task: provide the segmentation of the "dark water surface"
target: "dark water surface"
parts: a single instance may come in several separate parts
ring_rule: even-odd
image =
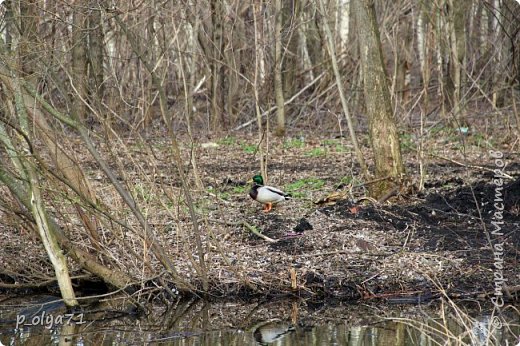
[[[284,301],[247,303],[243,302],[208,303],[200,300],[177,302],[170,305],[150,303],[141,314],[131,306],[126,298],[105,300],[89,305],[84,310],[68,313],[57,297],[43,296],[10,299],[0,296],[0,345],[242,345],[445,345],[520,345],[520,315],[511,308],[499,317],[486,310],[476,310],[478,304],[472,303],[460,308],[448,302],[437,302],[422,306],[415,305],[391,306],[376,303],[355,305],[339,304],[330,305],[314,304],[303,301]]]

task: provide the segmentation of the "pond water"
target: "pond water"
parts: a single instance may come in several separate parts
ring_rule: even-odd
[[[57,298],[49,296],[9,299],[0,297],[0,345],[203,345],[407,345],[520,345],[520,317],[510,309],[498,318],[482,309],[475,313],[475,304],[462,308],[449,302],[438,302],[423,306],[390,306],[378,303],[351,305],[337,303],[333,305],[313,304],[306,301],[242,302],[228,302],[210,303],[199,300],[181,301],[169,304],[151,303],[138,314],[126,298],[105,300],[89,305],[84,310],[68,313]]]

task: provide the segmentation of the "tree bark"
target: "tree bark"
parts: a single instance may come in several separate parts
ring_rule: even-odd
[[[297,91],[298,83],[298,76],[302,67],[302,57],[298,51],[298,32],[303,24],[300,15],[303,1],[299,0],[294,0],[284,1],[280,0],[280,8],[275,11],[276,21],[279,21],[280,26],[279,30],[275,25],[275,35],[280,35],[280,49],[281,59],[280,66],[283,82],[283,90],[286,95],[292,95]]]
[[[274,87],[277,110],[277,126],[275,130],[275,134],[282,137],[285,133],[285,119],[284,94],[282,76],[282,11],[281,0],[275,0],[274,3],[275,25],[275,44],[274,81]]]
[[[71,43],[72,47],[71,55],[72,53],[72,82],[77,94],[72,96],[73,111],[81,121],[86,121],[87,109],[85,102],[87,99],[87,61],[86,52],[87,48],[86,31],[86,26],[87,16],[83,9],[84,3],[83,1],[73,8],[72,41]]]
[[[370,138],[374,156],[376,179],[383,178],[388,178],[371,185],[370,191],[373,197],[378,198],[384,195],[394,188],[395,183],[391,179],[400,179],[405,170],[402,161],[398,133],[393,113],[387,79],[387,75],[384,65],[378,27],[373,2],[369,0],[354,0],[359,44],[364,85],[364,94],[369,124]]]
[[[463,1],[448,0],[450,12],[448,18],[448,26],[450,42],[450,75],[453,87],[450,97],[452,111],[456,120],[454,125],[458,127],[467,125],[464,114],[464,109],[461,98],[462,92],[462,87],[464,83],[464,76],[463,72],[465,64],[466,49],[465,30],[465,26],[466,12],[468,8],[467,4]]]
[[[88,36],[89,42],[88,53],[89,57],[88,61],[90,66],[89,73],[89,79],[91,92],[91,96],[94,100],[93,104],[97,104],[99,110],[104,93],[104,34],[102,22],[102,10],[99,6],[91,9],[88,16]]]
[[[30,178],[31,208],[32,214],[38,229],[40,237],[49,258],[53,266],[63,300],[67,306],[72,307],[79,305],[72,286],[66,259],[58,242],[57,237],[53,231],[49,226],[48,220],[41,196],[40,189],[35,167],[30,162],[26,167]]]
[[[20,24],[20,35],[21,33],[19,52],[20,62],[24,78],[29,76],[33,81],[35,77],[34,74],[37,69],[37,65],[36,64],[39,58],[37,52],[42,49],[38,42],[37,26],[39,21],[38,6],[38,0],[29,0],[27,1],[20,1],[20,13],[21,17]]]
[[[222,64],[223,60],[224,41],[223,32],[223,7],[222,0],[211,0],[212,35],[212,43],[213,51],[211,64],[211,106],[212,124],[213,130],[219,131],[226,128],[226,117],[224,113],[224,92],[222,89],[225,77]]]

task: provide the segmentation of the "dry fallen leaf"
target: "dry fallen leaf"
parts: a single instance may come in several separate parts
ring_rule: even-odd
[[[334,191],[323,198],[315,202],[314,203],[321,206],[329,206],[333,205],[337,203],[337,201],[342,200],[347,196],[347,192],[345,191]]]

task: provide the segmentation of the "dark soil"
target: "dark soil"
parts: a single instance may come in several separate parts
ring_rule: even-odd
[[[493,290],[494,281],[485,273],[493,268],[494,255],[488,239],[503,242],[504,248],[505,269],[511,279],[518,284],[518,263],[520,243],[520,208],[520,179],[505,186],[503,196],[504,203],[503,222],[501,229],[503,235],[498,239],[490,233],[495,229],[492,224],[494,212],[495,185],[491,185],[486,181],[479,181],[467,186],[461,186],[444,192],[432,192],[426,195],[423,202],[410,204],[377,206],[366,206],[354,215],[349,209],[353,204],[348,201],[342,201],[331,207],[319,210],[326,214],[334,214],[344,220],[361,220],[370,222],[375,229],[392,233],[404,240],[408,237],[408,245],[398,250],[421,254],[442,254],[448,258],[463,261],[463,266],[470,270],[460,277],[447,272],[443,279],[449,284],[450,292],[484,292]],[[411,290],[429,288],[430,282],[415,282],[407,287]],[[370,288],[372,292],[384,291],[378,284]],[[458,184],[462,185],[462,180],[455,179]],[[445,184],[450,182],[451,178]]]

